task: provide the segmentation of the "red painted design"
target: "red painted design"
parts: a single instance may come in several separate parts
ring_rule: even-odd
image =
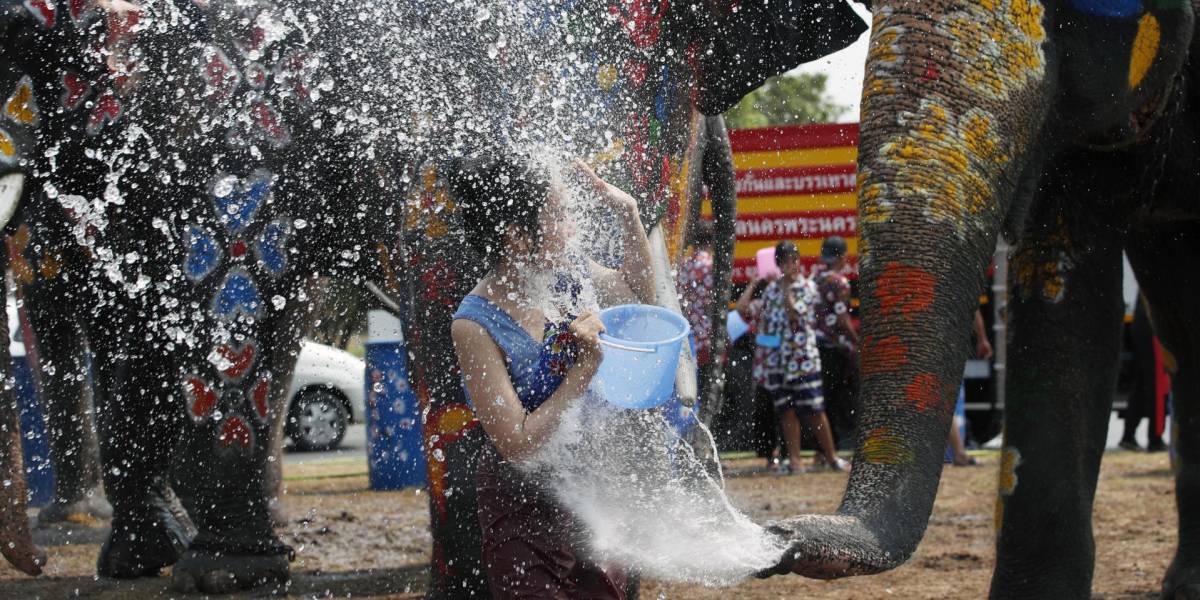
[[[932,408],[937,406],[941,399],[945,387],[934,374],[923,373],[916,376],[913,381],[905,387],[905,399],[914,405],[920,412],[925,412]]]
[[[223,51],[215,47],[209,47],[205,53],[205,61],[202,67],[201,73],[207,84],[207,99],[213,102],[221,102],[230,99],[241,81],[241,77],[233,63],[228,58]]]
[[[204,381],[196,377],[190,377],[186,379],[184,384],[186,393],[190,399],[188,407],[189,412],[193,419],[201,420],[207,417],[215,407],[217,402],[217,397],[215,392],[209,388]]]
[[[610,5],[608,12],[620,20],[623,29],[629,36],[635,47],[644,48],[654,45],[658,41],[661,31],[661,22],[668,12],[669,0],[657,0],[657,7],[656,0],[618,0],[618,5]]]
[[[274,108],[261,99],[255,99],[250,106],[251,118],[259,130],[267,140],[277,147],[287,146],[290,140],[290,134],[287,128],[283,124]]]
[[[221,371],[222,375],[230,380],[235,381],[240,380],[253,365],[256,355],[256,346],[251,342],[236,350],[231,346],[227,344],[220,344],[216,349],[223,359],[228,361],[232,364]]]
[[[924,73],[921,78],[926,81],[931,81],[940,78],[940,69],[936,63],[928,59],[926,61],[926,68]]]
[[[78,109],[92,92],[92,88],[91,84],[77,73],[73,71],[68,71],[63,74],[61,79],[64,89],[61,98],[61,104],[63,108],[69,111],[73,111]]]
[[[120,117],[122,113],[122,107],[119,100],[110,92],[105,92],[97,101],[88,117],[85,129],[89,135],[95,135],[106,125],[116,122]]]
[[[625,69],[627,77],[634,89],[641,87],[646,78],[648,67],[646,63],[635,59],[629,59],[626,64]]]
[[[242,54],[247,56],[253,60],[257,60],[258,56],[249,56],[253,53],[258,53],[266,47],[266,33],[265,29],[257,25],[252,25],[249,30],[245,32],[234,41],[234,45]],[[255,23],[258,19],[257,16],[250,21]]]
[[[260,420],[265,420],[269,414],[269,403],[268,405],[270,387],[270,383],[268,379],[264,378],[259,380],[252,390],[251,395],[252,404],[256,414]]]
[[[239,258],[245,255],[247,251],[247,244],[242,240],[236,240],[231,244],[230,251],[230,256],[232,257]]]
[[[94,7],[94,0],[68,0],[68,13],[76,25],[81,25],[91,20],[96,14]]]
[[[24,5],[28,12],[32,14],[42,26],[48,29],[54,28],[57,22],[57,2],[54,0],[25,0]]]
[[[454,288],[453,281],[457,280],[457,275],[452,270],[448,262],[442,259],[438,259],[425,267],[427,268],[419,275],[422,284],[424,300],[429,303],[449,307],[458,305],[461,299],[448,292]],[[414,256],[414,263],[420,264],[424,257]]]
[[[251,448],[253,443],[253,432],[244,420],[236,416],[232,416],[222,421],[219,427],[218,441],[221,446],[227,448],[236,445],[243,450],[247,450]]]
[[[255,62],[247,66],[245,70],[246,81],[251,88],[256,89],[264,89],[267,79],[267,70],[259,63]]]
[[[878,340],[873,336],[866,336],[862,348],[860,371],[863,376],[882,374],[895,372],[908,363],[907,355],[908,349],[901,341],[898,336],[889,336]]]
[[[446,487],[447,464],[445,459],[437,460],[434,450],[441,450],[445,454],[445,448],[463,437],[472,429],[480,425],[469,405],[454,403],[443,406],[429,415],[425,421],[423,432],[428,450],[427,463],[427,473],[430,493],[439,515],[442,519],[448,518],[447,500],[445,495]],[[429,391],[422,381],[416,388],[421,406],[428,406]],[[435,442],[429,441],[433,435],[439,436]]]
[[[131,40],[134,36],[134,29],[140,21],[140,10],[111,10],[106,12],[107,43],[109,48],[114,48],[119,46],[124,42]]]
[[[311,105],[311,83],[315,66],[315,60],[307,52],[297,52],[287,56],[277,64],[275,72],[275,80],[278,87],[287,91],[303,105],[307,106]]]
[[[932,307],[936,280],[932,274],[918,267],[909,266],[896,262],[887,263],[876,283],[875,296],[880,302],[881,314],[901,316],[910,319]]]

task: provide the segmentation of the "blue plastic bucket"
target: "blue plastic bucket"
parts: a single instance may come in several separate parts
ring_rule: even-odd
[[[671,398],[674,391],[675,378],[683,342],[691,329],[684,317],[664,308],[648,305],[620,305],[600,311],[599,316],[607,331],[600,336],[603,346],[604,357],[591,385],[592,391],[610,403],[625,408],[644,409],[659,406]]]

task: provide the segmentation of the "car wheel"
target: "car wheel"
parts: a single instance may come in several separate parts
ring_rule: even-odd
[[[292,405],[289,417],[289,434],[297,449],[307,451],[321,451],[334,449],[339,446],[345,435],[349,418],[341,397],[327,390],[315,389],[303,391],[297,395]]]

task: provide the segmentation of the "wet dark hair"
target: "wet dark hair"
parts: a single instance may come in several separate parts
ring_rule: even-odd
[[[794,242],[788,240],[784,240],[777,243],[775,247],[775,255],[776,265],[790,260],[799,258],[799,254],[798,249]]]
[[[483,157],[460,159],[451,166],[448,179],[450,194],[459,208],[467,242],[492,265],[503,255],[506,235],[511,228],[532,239],[535,247],[540,243],[539,218],[540,210],[546,201],[550,186],[548,176],[525,160],[511,155],[499,155]]]

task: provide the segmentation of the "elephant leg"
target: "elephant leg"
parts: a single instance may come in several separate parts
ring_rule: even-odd
[[[1162,584],[1162,598],[1200,599],[1200,323],[1195,318],[1194,302],[1200,292],[1200,276],[1190,265],[1200,253],[1200,226],[1195,221],[1185,224],[1136,228],[1128,252],[1142,291],[1148,302],[1155,331],[1166,352],[1177,368],[1172,377],[1173,409],[1173,465],[1176,478],[1176,499],[1178,515],[1178,547]]]
[[[1094,564],[1094,545],[1091,522],[1094,494],[1104,447],[1115,381],[1123,306],[1122,300],[1121,233],[1096,221],[1096,214],[1066,214],[1050,208],[1032,216],[1032,225],[1013,255],[1010,307],[1011,344],[1008,357],[1004,443],[997,503],[997,562],[991,585],[992,598],[1089,598]]]
[[[169,409],[172,405],[170,394],[163,384],[164,374],[173,373],[162,357],[145,354],[139,344],[117,343],[117,339],[140,340],[142,329],[133,325],[126,328],[114,327],[111,333],[95,342],[96,413],[104,487],[114,513],[110,535],[102,547],[97,566],[98,573],[104,577],[127,578],[157,575],[160,569],[175,562],[189,543],[193,529],[168,483],[168,472],[175,441],[179,439],[179,414]]]
[[[27,290],[25,306],[35,337],[40,376],[39,384],[51,447],[51,459],[55,475],[54,496],[50,504],[40,511],[38,517],[39,526],[85,517],[110,518],[113,510],[101,490],[98,443],[93,421],[84,331],[69,307],[65,311],[61,298],[48,298],[44,290]]]
[[[173,588],[186,592],[225,593],[262,586],[284,588],[290,580],[290,562],[294,551],[280,540],[273,528],[271,502],[280,479],[280,472],[272,466],[271,456],[278,462],[278,440],[274,440],[280,415],[285,411],[285,395],[300,348],[300,333],[307,320],[307,304],[296,299],[309,291],[296,284],[291,290],[286,313],[263,319],[253,338],[246,339],[257,350],[246,372],[217,385],[214,372],[188,373],[187,378],[207,379],[216,409],[186,425],[180,455],[191,459],[176,462],[173,481],[199,531],[188,550],[172,568]]]

